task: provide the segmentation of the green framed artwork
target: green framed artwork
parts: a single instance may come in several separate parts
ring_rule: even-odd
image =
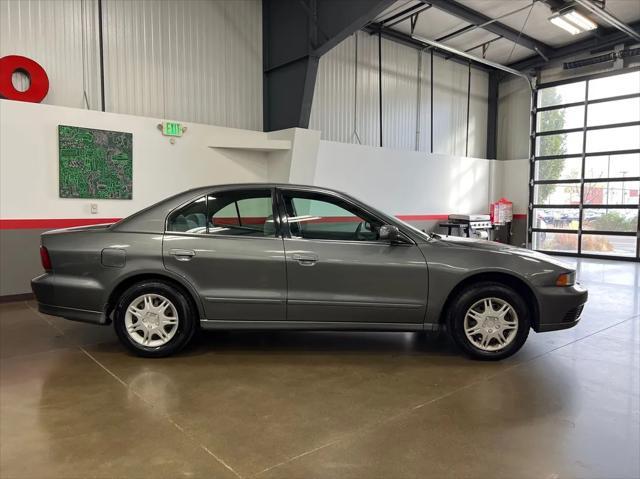
[[[59,151],[59,197],[64,198],[109,199],[132,199],[132,133],[102,130],[62,125],[58,125]]]

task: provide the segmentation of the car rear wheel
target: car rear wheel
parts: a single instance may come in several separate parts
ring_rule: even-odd
[[[162,357],[176,353],[186,345],[194,334],[196,327],[195,316],[190,303],[184,293],[169,284],[159,281],[149,281],[135,284],[125,291],[121,297],[115,310],[114,321],[116,333],[123,344],[135,354],[146,357]]]
[[[449,312],[447,325],[450,335],[455,343],[466,353],[475,359],[494,360],[503,359],[512,355],[522,347],[527,338],[530,327],[529,311],[526,303],[520,295],[513,289],[503,284],[491,282],[484,282],[473,285],[464,291],[455,299]]]

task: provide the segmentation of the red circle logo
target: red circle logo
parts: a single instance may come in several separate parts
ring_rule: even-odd
[[[0,58],[0,97],[6,99],[38,103],[42,101],[47,95],[49,87],[49,80],[47,74],[40,64],[29,58],[17,55],[11,55]],[[30,82],[29,88],[24,91],[19,91],[14,87],[12,77],[15,72],[22,72],[29,78]]]

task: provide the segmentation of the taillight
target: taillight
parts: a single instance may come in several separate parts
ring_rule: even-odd
[[[45,271],[51,271],[52,269],[51,259],[50,258],[49,253],[46,247],[41,245],[40,248],[40,256],[42,265]]]

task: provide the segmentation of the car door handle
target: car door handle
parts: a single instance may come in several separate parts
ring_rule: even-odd
[[[314,254],[297,254],[297,253],[292,255],[293,260],[297,261],[300,265],[307,266],[312,266],[316,264],[318,260],[318,256]]]
[[[192,259],[196,254],[195,251],[191,250],[179,249],[172,249],[169,251],[169,255],[170,254],[180,261],[188,261]]]

